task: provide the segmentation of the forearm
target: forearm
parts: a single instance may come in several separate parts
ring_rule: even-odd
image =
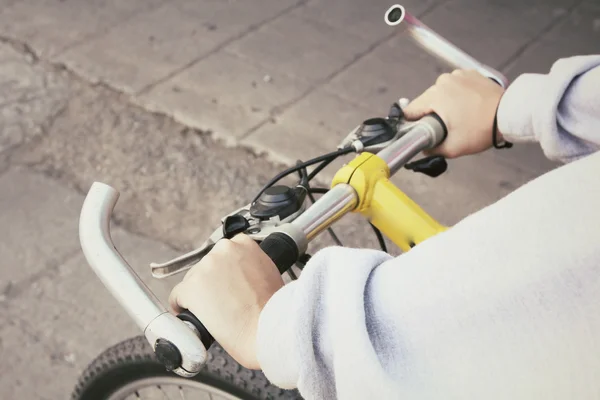
[[[276,293],[263,310],[259,324],[258,339],[258,360],[267,377],[279,386],[286,388],[298,387],[303,395],[309,398],[324,399],[347,398],[343,393],[336,393],[336,381],[349,382],[355,380],[354,374],[363,372],[369,376],[379,376],[377,356],[371,345],[365,321],[367,317],[365,292],[373,269],[392,257],[380,251],[339,248],[330,248],[318,252],[305,267],[300,279],[291,283]],[[346,383],[337,389],[349,390]],[[375,367],[375,371],[367,372]]]
[[[498,128],[505,139],[514,142],[539,142],[546,156],[553,160],[568,162],[589,155],[600,148],[600,84],[600,55],[573,57],[559,60],[553,65],[549,74],[524,74],[517,78],[507,90],[502,98],[498,111]]]

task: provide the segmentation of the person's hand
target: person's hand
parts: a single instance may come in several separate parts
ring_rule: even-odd
[[[456,70],[449,74],[443,74],[437,79],[436,84],[427,90],[403,109],[407,120],[416,120],[432,112],[437,113],[447,126],[448,135],[445,141],[438,147],[429,151],[428,154],[436,154],[451,158],[478,153],[488,149],[492,146],[492,132],[495,114],[504,90],[501,86],[477,72],[470,70]],[[499,131],[498,140],[502,139]]]
[[[275,265],[253,240],[247,236],[240,234],[229,240],[223,239],[217,242],[211,252],[207,255],[187,273],[182,282],[177,285],[171,293],[169,300],[171,306],[177,313],[187,308],[201,321],[219,344],[235,359],[243,366],[250,369],[260,369],[256,355],[256,334],[259,316],[263,308],[272,295],[284,285],[283,281]]]

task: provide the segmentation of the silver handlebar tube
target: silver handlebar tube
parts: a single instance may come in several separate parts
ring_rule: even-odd
[[[349,184],[338,184],[325,194],[309,208],[291,223],[293,225],[303,231],[309,241],[336,221],[357,207],[359,199],[357,193]],[[410,131],[383,150],[376,154],[388,164],[391,176],[404,166],[407,162],[423,150],[430,149],[440,144],[445,138],[446,128],[436,117],[426,116],[419,121]]]
[[[408,27],[408,31],[414,40],[419,44],[427,51],[455,68],[476,70],[483,75],[495,81],[504,88],[507,88],[509,81],[503,74],[489,66],[483,64],[435,32],[412,15],[407,12],[403,21]]]
[[[326,193],[308,209],[294,220],[290,223],[299,229],[305,234],[307,241],[311,240],[329,226],[349,212],[355,209],[358,203],[358,196],[355,190],[349,184],[338,184]]]
[[[409,161],[420,152],[424,150],[433,148],[440,144],[445,138],[446,132],[446,128],[441,121],[434,117],[430,116],[425,116],[410,130],[398,140],[376,154],[387,163],[390,170],[390,177],[398,171]]]
[[[174,344],[182,355],[181,367],[173,371],[180,375],[190,377],[198,373],[206,358],[206,350],[197,335],[181,320],[169,313],[118,252],[112,241],[110,233],[110,221],[112,212],[119,196],[118,191],[107,185],[95,181],[91,187],[84,201],[79,222],[79,233],[81,246],[88,263],[105,286],[144,333],[153,349],[158,339],[164,339]]]

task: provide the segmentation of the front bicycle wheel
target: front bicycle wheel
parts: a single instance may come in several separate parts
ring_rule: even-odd
[[[237,399],[250,400],[262,400],[266,399],[281,400],[302,399],[297,391],[286,391],[270,384],[262,372],[249,370],[241,366],[234,360],[217,344],[213,345],[209,352],[208,360],[199,374],[192,378],[183,378],[171,372],[166,371],[165,367],[157,360],[151,347],[142,335],[124,341],[108,349],[91,362],[81,375],[71,397],[72,400],[132,400],[136,399],[227,400]]]

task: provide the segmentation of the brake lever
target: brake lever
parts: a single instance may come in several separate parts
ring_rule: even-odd
[[[251,205],[249,204],[225,216],[221,220],[221,224],[199,248],[170,260],[163,263],[150,263],[152,277],[159,279],[163,279],[191,269],[193,265],[201,261],[203,257],[209,253],[217,242],[225,237],[223,226],[227,218],[236,215],[243,215],[249,222],[248,228],[244,233],[254,240],[259,243],[276,230],[279,225],[292,221],[306,210],[306,204],[304,201],[300,209],[282,220],[278,218],[272,218],[268,220],[262,220],[252,217],[249,211]]]
[[[156,263],[152,262],[150,265],[152,277],[159,279],[163,279],[172,276],[190,269],[195,264],[199,262],[205,255],[209,253],[217,242],[224,237],[222,226],[220,226],[210,235],[209,239],[202,244],[199,248],[170,260],[162,263]],[[223,223],[227,217],[239,214],[249,209],[249,204],[223,217],[221,222]]]
[[[163,263],[150,263],[151,272],[153,277],[159,279],[163,279],[188,270],[195,264],[201,260],[204,256],[210,252],[216,243],[209,239],[199,248],[185,254]]]

